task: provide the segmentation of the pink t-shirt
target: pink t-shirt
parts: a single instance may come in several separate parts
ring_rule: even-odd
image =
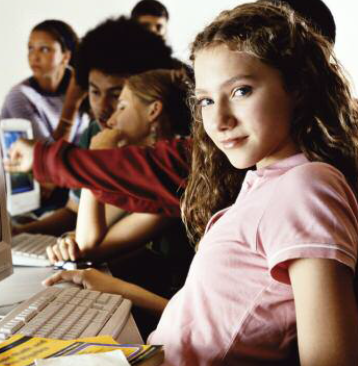
[[[164,344],[166,365],[265,365],[274,364],[287,358],[296,337],[296,323],[293,296],[286,263],[291,259],[308,257],[313,258],[328,258],[336,260],[355,270],[358,238],[358,211],[356,199],[342,174],[335,168],[327,164],[307,161],[303,154],[298,154],[261,170],[248,172],[239,195],[234,205],[218,213],[211,219],[192,264],[184,287],[172,298],[165,310],[156,330],[150,337],[150,344]]]

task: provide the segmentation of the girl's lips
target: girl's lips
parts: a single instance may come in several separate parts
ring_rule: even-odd
[[[243,136],[245,137],[239,137],[225,140],[221,141],[222,146],[226,149],[228,149],[232,148],[237,147],[242,144],[247,140],[248,136]]]

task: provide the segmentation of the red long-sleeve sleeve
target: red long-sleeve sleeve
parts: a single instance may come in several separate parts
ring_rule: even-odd
[[[51,145],[47,145],[39,142],[35,145],[34,162],[34,175],[39,182],[50,181],[61,187],[76,188],[90,188],[98,199],[106,203],[112,204],[132,212],[141,212],[160,213],[172,216],[180,215],[179,201],[183,191],[189,168],[189,158],[191,141],[183,139],[159,141],[154,147],[148,148],[133,146],[107,150],[85,150],[61,140]]]

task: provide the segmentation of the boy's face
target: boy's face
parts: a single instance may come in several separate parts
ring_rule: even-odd
[[[117,108],[118,98],[122,90],[126,78],[123,76],[106,74],[101,71],[96,69],[92,69],[89,74],[89,100],[91,109],[95,119],[104,128],[106,125],[107,121],[116,109]]]
[[[163,17],[159,17],[150,15],[142,15],[137,18],[137,21],[145,27],[150,31],[160,36],[165,40],[166,39],[167,27],[167,18]]]

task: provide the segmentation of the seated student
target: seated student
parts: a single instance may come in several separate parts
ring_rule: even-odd
[[[193,157],[190,176],[183,204],[183,215],[194,236],[201,239],[184,287],[168,302],[133,285],[93,270],[59,272],[45,282],[48,286],[63,279],[72,281],[89,289],[119,293],[138,304],[143,300],[148,308],[163,313],[158,327],[149,339],[150,344],[164,344],[166,365],[290,365],[289,354],[297,339],[301,365],[348,366],[358,364],[358,313],[353,291],[353,279],[358,255],[358,154],[356,146],[358,138],[358,111],[348,83],[332,51],[332,45],[304,20],[285,6],[258,0],[222,13],[197,36],[192,48],[195,78],[196,117],[193,134]],[[211,221],[206,219],[216,212]]]
[[[188,140],[175,139],[167,142],[158,142],[154,148],[146,149],[131,146],[109,151],[80,151],[73,146],[62,142],[50,147],[38,143],[35,148],[32,143],[23,141],[18,143],[13,151],[17,161],[18,166],[8,166],[8,170],[19,171],[27,171],[33,167],[36,178],[41,181],[53,181],[62,186],[84,187],[94,190],[94,194],[102,201],[118,206],[130,211],[158,213],[164,212],[168,215],[180,216],[179,203],[188,174],[191,145]],[[303,16],[329,40],[334,44],[335,38],[335,24],[333,16],[327,6],[320,0],[313,0],[308,3],[295,0],[280,0],[289,5]],[[87,171],[89,166],[96,167],[97,176],[88,176]],[[128,161],[137,163],[129,165]],[[141,177],[145,171],[145,178]]]
[[[90,149],[103,149],[111,147],[128,145],[151,146],[158,140],[171,138],[177,135],[184,136],[189,134],[191,118],[190,111],[186,103],[187,86],[185,74],[179,71],[169,70],[154,70],[129,77],[124,83],[124,87],[120,95],[117,110],[107,122],[107,126],[116,132],[116,139],[106,137],[110,129],[105,129],[92,138]],[[163,215],[159,215],[127,212],[124,217],[110,227],[106,224],[105,205],[98,202],[90,190],[82,190],[76,229],[76,241],[72,237],[64,239],[53,247],[48,248],[49,259],[54,263],[60,260],[75,260],[84,256],[95,260],[102,258],[107,260],[115,255],[128,252],[141,246],[162,232],[164,227],[168,226],[173,220]],[[165,251],[170,252],[170,248]]]
[[[64,260],[74,260],[84,257],[95,261],[106,260],[113,275],[141,286],[168,299],[183,285],[194,253],[193,248],[189,245],[180,220],[159,214],[121,212],[122,217],[111,226],[106,223],[105,205],[99,202],[88,189],[81,192],[75,239],[71,236],[62,239],[47,251],[51,263]],[[152,146],[157,140],[171,138],[176,135],[188,135],[190,126],[191,114],[186,102],[187,88],[184,74],[178,71],[154,70],[129,77],[125,83],[119,99],[117,110],[107,122],[108,127],[117,131],[117,140],[110,140],[106,137],[107,129],[92,138],[91,149],[101,149],[116,145],[127,145]],[[159,318],[136,307],[132,312],[142,334],[147,336],[157,325]]]
[[[163,4],[156,0],[141,0],[136,4],[132,10],[131,14],[131,18],[138,22],[152,32],[160,36],[164,39],[166,39],[167,31],[167,25],[169,18],[169,14],[167,8]]]
[[[1,112],[0,118],[23,118],[29,120],[32,124],[34,139],[45,140],[52,140],[67,137],[72,141],[77,141],[78,137],[88,124],[88,116],[81,113],[76,114],[71,136],[64,136],[63,132],[68,130],[63,128],[67,121],[60,118],[66,91],[69,85],[72,73],[71,69],[73,65],[77,49],[78,39],[72,28],[64,22],[59,20],[47,20],[35,26],[31,31],[28,43],[28,59],[33,75],[12,88],[6,97]]]
[[[81,148],[88,148],[92,137],[105,127],[108,119],[116,109],[118,97],[122,89],[125,79],[130,75],[152,69],[161,68],[172,68],[171,49],[159,38],[141,27],[134,21],[123,17],[114,20],[110,19],[101,23],[84,36],[79,47],[76,68],[76,74],[79,86],[82,90],[88,91],[90,108],[93,119],[88,128],[81,137],[79,144]],[[75,228],[80,191],[72,191],[65,207],[59,209],[42,219],[30,223],[14,226],[13,230],[14,234],[25,232],[49,234],[58,236]],[[113,221],[116,216],[112,209],[108,208],[108,220]],[[116,46],[119,38],[122,46]],[[77,93],[78,97],[82,98],[81,93]]]

